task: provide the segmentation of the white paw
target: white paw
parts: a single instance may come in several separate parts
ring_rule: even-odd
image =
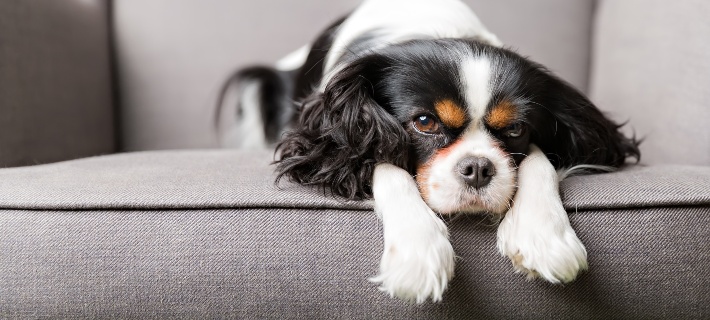
[[[562,212],[551,215],[530,215],[539,217],[544,216],[556,218],[526,223],[521,223],[513,217],[506,217],[498,228],[497,240],[500,253],[510,259],[516,271],[525,274],[530,279],[539,277],[553,283],[566,283],[575,279],[580,272],[587,269],[587,251],[572,229],[566,216],[566,212]],[[526,214],[517,211],[517,215]],[[511,215],[510,211],[505,215]],[[562,220],[560,214],[564,214]],[[526,209],[520,207],[521,211]]]
[[[455,254],[449,241],[446,227],[443,222],[437,219],[431,219],[417,224],[407,223],[407,228],[398,228],[386,237],[384,250],[380,266],[380,274],[369,280],[380,284],[380,289],[393,297],[397,297],[409,301],[423,302],[430,298],[435,302],[441,301],[443,293],[447,287],[448,281],[454,276]]]

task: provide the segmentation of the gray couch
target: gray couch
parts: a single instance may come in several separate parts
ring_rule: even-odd
[[[442,303],[410,304],[384,296],[367,278],[376,274],[382,245],[381,228],[369,201],[350,202],[325,196],[320,191],[286,183],[274,187],[270,153],[218,149],[210,113],[220,84],[233,69],[253,63],[269,63],[302,44],[335,17],[350,10],[358,2],[268,0],[257,2],[168,0],[117,1],[85,0],[0,0],[0,306],[0,318],[403,318],[543,318],[710,318],[710,89],[710,23],[710,6],[706,1],[468,0],[481,18],[503,41],[546,65],[584,91],[603,109],[644,137],[642,163],[615,173],[568,178],[560,187],[572,224],[588,249],[590,270],[565,287],[523,279],[495,249],[495,227],[483,217],[469,216],[450,221],[453,246],[459,256],[455,277]]]

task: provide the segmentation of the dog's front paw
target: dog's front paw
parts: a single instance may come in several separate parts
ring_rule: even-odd
[[[401,232],[390,235],[390,241],[386,241],[380,267],[380,274],[370,280],[380,284],[380,289],[392,296],[406,300],[421,303],[430,298],[435,302],[441,301],[443,293],[454,274],[455,254],[447,235],[446,228],[441,221],[431,221],[432,225],[421,225],[417,227],[410,226],[406,229],[397,229]]]
[[[542,278],[552,283],[566,283],[575,279],[580,272],[587,269],[587,253],[585,247],[576,235],[565,216],[563,220],[547,220],[525,223],[516,222],[515,217],[504,219],[498,229],[497,239],[499,252],[510,259],[516,271],[527,275],[528,279]],[[563,212],[552,216],[559,216],[567,213]]]

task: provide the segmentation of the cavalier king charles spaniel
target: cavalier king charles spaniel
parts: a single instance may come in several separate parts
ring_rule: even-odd
[[[639,158],[638,142],[619,133],[619,126],[605,117],[583,94],[541,66],[504,47],[495,35],[489,32],[470,9],[460,0],[366,0],[353,12],[328,28],[308,47],[281,61],[275,68],[255,67],[238,72],[224,88],[240,83],[237,136],[259,146],[277,142],[277,175],[301,184],[321,186],[339,196],[351,199],[372,198],[384,229],[384,246],[379,275],[371,279],[390,295],[420,303],[428,299],[439,301],[454,273],[456,255],[450,243],[448,230],[440,215],[487,212],[502,217],[496,234],[499,253],[511,260],[515,270],[556,284],[572,281],[587,265],[587,252],[571,226],[559,194],[558,184],[571,167],[603,171],[623,165],[627,157]]]

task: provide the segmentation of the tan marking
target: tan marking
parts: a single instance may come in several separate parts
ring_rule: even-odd
[[[488,125],[493,128],[498,129],[502,129],[509,126],[516,120],[517,116],[517,110],[516,106],[507,100],[503,100],[491,109],[485,119]]]
[[[462,142],[462,140],[458,140],[446,147],[435,152],[435,153],[428,161],[417,167],[415,180],[416,180],[420,193],[425,202],[428,202],[429,198],[429,194],[427,186],[429,186],[430,171],[432,166],[438,161],[442,158],[447,157],[450,153],[456,146]],[[440,184],[436,183],[431,184],[432,189],[436,189],[440,188]]]
[[[435,109],[440,120],[447,126],[453,128],[459,128],[463,126],[465,122],[466,118],[466,114],[464,110],[457,104],[453,101],[449,99],[445,99],[440,101],[435,104]]]
[[[423,200],[427,202],[429,198],[428,190],[427,189],[428,181],[430,174],[431,164],[431,160],[422,165],[417,168],[416,173],[416,178],[415,178],[419,190]]]

